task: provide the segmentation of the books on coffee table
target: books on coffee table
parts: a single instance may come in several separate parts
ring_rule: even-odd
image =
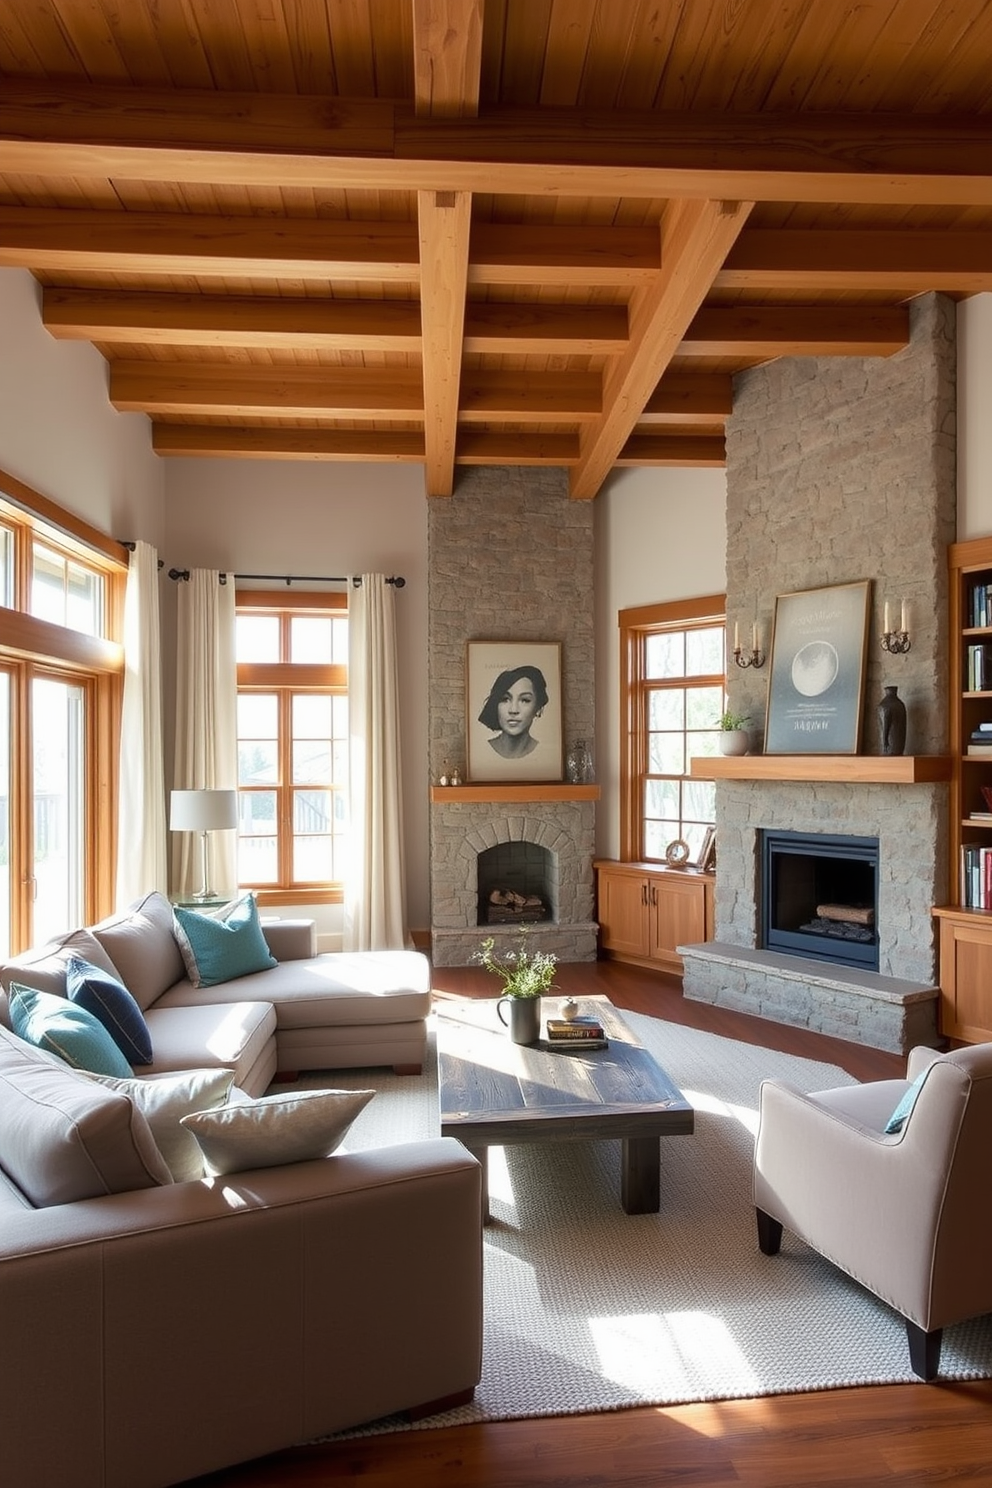
[[[608,1042],[603,1024],[596,1017],[589,1015],[582,1015],[569,1019],[548,1017],[546,1025],[548,1047],[579,1049],[607,1048]]]

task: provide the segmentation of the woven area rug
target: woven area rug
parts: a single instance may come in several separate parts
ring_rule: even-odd
[[[786,1232],[780,1256],[766,1259],[757,1249],[750,1180],[759,1081],[768,1076],[783,1078],[808,1091],[854,1082],[843,1071],[638,1015],[623,1015],[695,1107],[695,1135],[662,1139],[662,1202],[657,1215],[626,1216],[619,1205],[619,1144],[611,1142],[492,1148],[490,1155],[491,1224],[485,1230],[485,1347],[482,1379],[472,1404],[418,1423],[418,1428],[894,1382],[912,1382],[903,1319]],[[370,1070],[310,1077],[306,1084],[378,1090],[349,1133],[349,1150],[439,1133],[432,1039],[431,1060],[420,1080]],[[992,1317],[945,1330],[941,1376],[965,1380],[992,1376]],[[415,1427],[392,1417],[354,1434]],[[443,1307],[443,1257],[438,1259],[438,1307]]]

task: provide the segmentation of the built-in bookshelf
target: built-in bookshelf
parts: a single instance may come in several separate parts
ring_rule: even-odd
[[[936,909],[940,936],[941,1031],[950,1038],[970,1042],[992,1040],[992,536],[953,544],[949,547],[949,726],[951,761],[949,903]]]

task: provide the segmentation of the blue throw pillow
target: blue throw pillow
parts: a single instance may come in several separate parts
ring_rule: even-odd
[[[151,1036],[141,1009],[126,987],[109,973],[78,957],[70,957],[66,964],[66,989],[69,1000],[90,1012],[106,1029],[131,1066],[151,1064],[153,1057]]]
[[[123,1078],[131,1076],[132,1070],[117,1045],[102,1024],[86,1009],[55,994],[40,992],[12,982],[7,994],[12,1030],[28,1043],[59,1056],[73,1068]]]
[[[929,1071],[924,1071],[906,1090],[889,1119],[884,1129],[886,1134],[895,1134],[902,1130],[912,1111],[926,1075]]]
[[[191,983],[198,987],[211,986],[276,966],[277,962],[270,952],[261,929],[254,896],[248,895],[218,915],[205,914],[178,907],[174,910],[176,934]]]

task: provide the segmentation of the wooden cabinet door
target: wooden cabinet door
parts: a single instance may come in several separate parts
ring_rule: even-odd
[[[601,867],[598,871],[598,917],[603,948],[621,954],[643,957],[648,954],[648,882],[644,875]]]
[[[650,938],[649,955],[663,965],[682,972],[682,958],[676,953],[676,947],[683,944],[698,944],[706,939],[706,916],[705,881],[698,878],[683,878],[670,874],[663,877],[652,878],[649,885],[650,912],[649,921]]]
[[[941,1031],[946,1037],[970,1043],[992,1041],[992,921],[975,915],[956,917],[945,913],[940,919],[940,945]]]

